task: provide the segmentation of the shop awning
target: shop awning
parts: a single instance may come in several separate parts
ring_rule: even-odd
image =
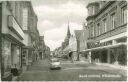
[[[10,34],[2,34],[3,37],[7,38],[13,43],[23,46],[25,46],[25,45],[14,37]]]
[[[88,49],[82,51],[80,52],[85,52],[95,50],[105,49],[118,47],[122,45],[127,45],[127,43],[120,43],[112,45],[111,45],[100,47],[99,47]]]
[[[23,46],[24,49],[28,49],[33,50],[35,49],[31,46]]]

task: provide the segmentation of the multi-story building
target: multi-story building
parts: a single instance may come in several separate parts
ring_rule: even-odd
[[[32,4],[30,1],[22,1],[22,7],[23,5],[22,14],[23,20],[22,25],[24,33],[24,40],[23,42],[25,45],[22,51],[22,63],[24,67],[25,65],[25,69],[28,65],[31,65],[33,60],[34,61],[36,60],[38,56],[38,52],[37,52],[39,48],[38,49],[39,41],[39,33],[37,29],[37,25],[38,19],[33,9]]]
[[[13,2],[3,1],[2,3],[1,1],[2,12],[1,17],[2,15],[2,24],[1,22],[2,26],[2,61],[1,59],[2,63],[1,65],[2,71],[1,71],[2,76],[2,80],[7,80],[6,78],[8,78],[8,80],[12,80],[11,79],[12,75],[11,71],[14,67],[15,68],[19,70],[20,70],[22,66],[21,59],[22,54],[21,56],[22,47],[24,46],[23,42],[24,38],[24,34],[22,26],[22,11],[21,2]]]
[[[40,40],[39,43],[40,41],[39,46],[39,55],[40,59],[43,59],[43,57],[45,53],[45,47],[44,36],[40,36]]]
[[[2,1],[4,2],[0,2],[1,10],[1,14],[0,14],[2,18],[1,19],[2,37],[2,59],[1,57],[2,65],[1,63],[2,80],[11,80],[13,74],[15,75],[16,73],[14,74],[13,70],[16,69],[18,70],[18,73],[21,72],[23,66],[25,65],[29,65],[29,64],[32,60],[33,59],[37,59],[38,53],[39,55],[38,49],[39,51],[39,33],[37,29],[37,22],[38,20],[36,14],[35,14],[30,1]]]
[[[126,65],[126,60],[127,56],[126,51],[126,43],[127,39],[126,35],[127,25],[127,2],[125,1],[101,1],[97,2],[94,2],[90,3],[87,5],[88,13],[88,17],[86,18],[87,22],[87,30],[89,31],[88,44],[88,48],[90,48],[84,51],[89,52],[89,58],[91,55],[91,60],[97,60],[97,62],[108,63],[112,64],[113,63],[115,64]]]
[[[79,57],[80,53],[79,55],[80,49],[80,45],[81,39],[80,39],[82,32],[81,34],[82,30],[75,30],[76,42],[77,47],[76,52],[77,50],[77,57],[78,55],[77,60],[81,59]]]
[[[81,31],[80,40],[80,51],[82,51],[86,49],[87,49],[87,44],[88,34],[88,30],[84,29]]]
[[[77,60],[77,43],[76,36],[72,34],[70,37],[69,42],[68,48],[70,51],[71,54],[72,52],[72,58],[73,60]]]
[[[45,53],[43,55],[44,58],[48,58],[49,60],[51,52],[49,47],[47,46],[45,46]]]

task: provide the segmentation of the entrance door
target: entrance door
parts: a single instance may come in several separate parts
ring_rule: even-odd
[[[39,54],[41,61],[42,59],[42,52],[40,52]]]

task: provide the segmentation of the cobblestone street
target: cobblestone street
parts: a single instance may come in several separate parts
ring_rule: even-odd
[[[81,80],[87,81],[91,81],[96,80],[94,81],[107,80],[115,81],[118,80],[126,80],[126,77],[120,74],[119,73],[119,69],[115,69],[108,67],[91,64],[85,63],[71,63],[67,61],[61,61],[62,69],[60,70],[50,70],[49,67],[50,65],[48,60],[40,60],[39,62],[35,62],[32,66],[27,69],[29,70],[22,74],[21,75],[19,78],[20,81],[76,81],[74,80],[83,81]]]

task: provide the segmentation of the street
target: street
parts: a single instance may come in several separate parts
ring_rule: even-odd
[[[28,68],[28,70],[21,74],[21,75],[18,80],[21,81],[101,81],[105,80],[114,81],[119,81],[126,80],[126,77],[118,72],[121,70],[117,69],[114,69],[109,67],[94,65],[96,64],[80,63],[72,63],[69,61],[61,61],[61,65],[62,69],[60,70],[51,70],[49,69],[50,65],[50,64],[47,59],[45,59],[34,63],[33,65]]]

